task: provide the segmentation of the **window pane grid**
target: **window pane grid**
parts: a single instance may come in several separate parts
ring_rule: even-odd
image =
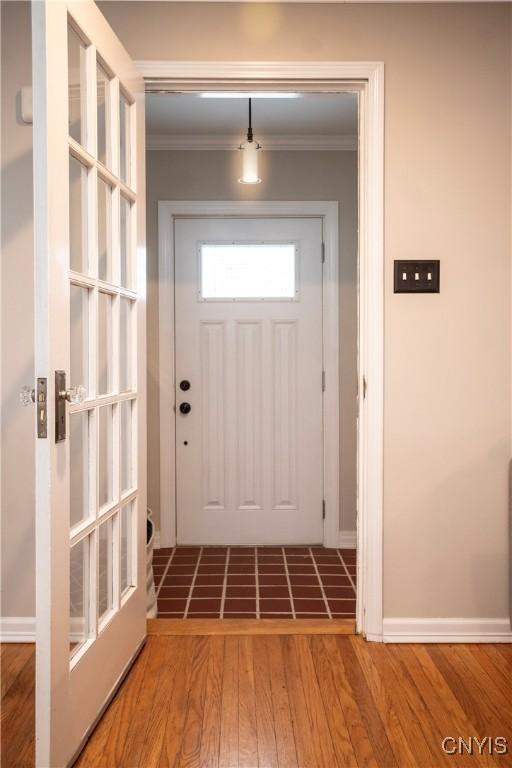
[[[134,154],[135,104],[120,87],[119,79],[110,71],[95,48],[70,25],[67,48],[70,52],[69,133],[70,190],[75,196],[70,202],[70,296],[71,356],[70,385],[85,384],[87,391],[86,401],[69,407],[70,435],[72,418],[76,451],[71,480],[74,504],[70,506],[70,555],[79,546],[87,552],[82,603],[75,601],[75,614],[87,605],[87,630],[81,642],[74,644],[73,667],[92,641],[121,606],[121,588],[126,600],[133,578],[135,552],[136,444],[136,321],[137,311],[133,261],[136,243]],[[123,588],[121,584],[121,542],[122,512],[126,507],[131,510],[131,537],[125,537]],[[78,616],[73,630],[85,626]],[[123,366],[120,357],[121,344],[123,348]],[[127,555],[131,566],[126,573]]]

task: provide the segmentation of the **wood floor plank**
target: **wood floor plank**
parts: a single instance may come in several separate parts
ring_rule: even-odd
[[[439,750],[441,760],[443,754],[441,745],[444,738],[458,732],[454,730],[455,726],[450,716],[450,710],[439,695],[438,690],[432,687],[431,680],[425,673],[424,669],[414,651],[412,646],[408,645],[399,648],[395,645],[388,647],[390,653],[394,655],[396,661],[405,667],[424,701],[429,715],[433,742]],[[483,758],[478,755],[471,755],[464,753],[457,756],[457,762],[462,766],[489,765],[493,763]],[[448,764],[453,762],[451,756],[446,756],[445,760]],[[464,729],[461,734],[467,733]]]
[[[336,754],[332,741],[332,737],[329,729],[325,711],[311,652],[310,637],[298,636],[292,638],[291,641],[295,648],[301,673],[304,693],[311,729],[311,736],[315,750],[318,765],[334,766],[338,765]]]
[[[397,763],[378,712],[374,703],[363,672],[348,638],[337,642],[339,648],[341,642],[343,651],[342,655],[346,676],[352,689],[358,708],[361,713],[378,763],[389,768],[397,768]]]
[[[224,647],[225,641],[223,637],[211,637],[209,641],[209,652],[203,716],[203,723],[201,739],[200,765],[204,768],[218,768],[219,762],[220,734],[221,722],[222,688],[223,667],[224,659]]]
[[[509,688],[508,695],[503,695],[500,687],[496,686],[494,682],[483,669],[467,646],[459,645],[460,646],[448,645],[443,648],[443,652],[449,657],[452,666],[458,665],[457,668],[463,676],[466,683],[470,685],[472,690],[482,703],[484,711],[487,715],[488,727],[503,728],[512,736],[512,701]]]
[[[508,663],[512,665],[512,643],[503,643],[501,644],[497,644],[494,646],[499,653],[503,656]]]
[[[239,666],[239,731],[238,740],[239,744],[238,757],[239,768],[253,768],[258,765],[258,753],[256,719],[256,700],[253,653],[253,638],[248,636],[238,638]]]
[[[293,637],[281,637],[283,666],[289,698],[291,715],[298,765],[302,768],[313,768],[318,765],[310,732],[310,722],[303,687],[300,667],[293,642]]]
[[[10,687],[15,682],[16,678],[23,668],[29,661],[35,652],[35,643],[4,643],[2,646],[2,653],[0,661],[1,683],[1,699],[5,697]]]
[[[343,712],[356,758],[359,768],[378,768],[376,757],[364,722],[356,703],[346,675],[341,656],[343,646],[338,647],[335,637],[323,637],[322,641],[325,651],[325,655],[329,662],[334,683]]]
[[[220,744],[219,753],[219,768],[238,768],[239,736],[239,715],[238,682],[239,677],[238,658],[238,637],[226,637],[225,644],[222,687]]]
[[[488,712],[486,706],[486,699],[480,697],[481,689],[479,684],[481,681],[466,677],[464,665],[460,662],[450,646],[433,645],[428,648],[428,652],[448,685],[457,697],[474,728],[474,735],[479,737],[505,735],[501,733],[502,727],[493,712]],[[498,766],[510,766],[510,761],[508,757],[504,757],[494,754],[494,760]]]
[[[269,653],[270,649],[266,637],[256,637],[253,642],[253,655],[254,677],[256,681],[255,693],[257,742],[258,754],[258,765],[262,768],[278,768],[278,761],[274,717],[272,703],[272,687],[269,663]]]
[[[191,681],[193,661],[195,656],[198,639],[194,637],[180,638],[181,652],[174,680],[172,694],[166,719],[163,743],[161,751],[159,764],[160,768],[175,768],[179,763],[182,745],[183,733]]]
[[[112,768],[122,765],[122,757],[128,732],[131,726],[132,719],[137,715],[136,706],[150,650],[147,644],[142,650],[118,692],[91,736],[87,745],[76,763],[76,768],[94,768],[102,764],[112,766]]]
[[[179,764],[180,768],[194,768],[200,765],[201,745],[201,735],[203,723],[209,652],[209,641],[207,637],[196,637],[195,649],[190,680],[190,686],[187,705],[187,711],[184,725]]]
[[[226,636],[255,635],[281,635],[344,634],[351,635],[355,634],[355,621],[351,619],[235,619],[169,619],[160,618],[147,620],[148,635],[222,635]]]
[[[408,735],[409,743],[414,746],[415,756],[423,768],[438,768],[440,763],[436,747],[431,743],[431,734],[425,716],[425,706],[417,690],[407,679],[403,679],[400,672],[393,663],[387,646],[376,642],[372,647],[372,658],[380,675],[383,680],[402,727]]]
[[[503,679],[505,686],[508,686],[508,682],[512,677],[512,659],[509,663],[506,658],[501,654],[496,645],[486,644],[471,644],[470,648],[472,652],[485,655],[494,666],[499,676]]]
[[[0,716],[0,731],[2,747],[2,768],[24,768],[33,764],[34,758],[33,750],[28,745],[34,743],[35,724],[34,709],[35,685],[35,652],[29,654],[22,654],[25,662],[20,668],[21,661],[17,659],[15,666],[16,671],[1,701]],[[19,657],[16,649],[9,654],[7,650],[6,656]],[[25,756],[21,758],[23,752]]]
[[[387,734],[390,745],[400,768],[421,768],[414,756],[409,745],[408,739],[401,725],[392,702],[387,692],[386,687],[373,661],[371,651],[371,645],[360,641],[360,638],[354,637],[350,641],[366,680],[370,692]]]
[[[441,726],[444,730],[443,738],[452,734],[469,735],[473,733],[474,728],[460,704],[458,698],[447,685],[444,678],[424,646],[415,645],[411,649],[420,664],[424,674],[428,679],[438,702],[438,706],[442,707],[444,714],[440,719]],[[472,765],[482,765],[491,766],[495,765],[493,759],[487,755],[478,756],[471,756]],[[428,706],[432,694],[424,695]],[[414,667],[414,675],[416,680],[417,668]]]
[[[136,709],[139,714],[144,713],[144,717],[137,717],[132,723],[127,732],[127,736],[121,758],[121,764],[136,765],[140,762],[140,757],[143,747],[148,724],[148,720],[165,664],[167,651],[170,644],[160,638],[150,638],[147,642],[148,657],[139,689],[136,702]]]
[[[491,697],[493,704],[497,707],[504,722],[512,733],[512,702],[511,698],[512,668],[507,675],[498,671],[493,661],[485,651],[484,646],[477,645],[462,647],[459,654],[464,661],[466,667],[470,669],[475,678],[480,679],[483,673],[487,676],[487,681],[485,687],[487,697]],[[493,690],[490,686],[494,686]]]
[[[333,745],[339,765],[344,766],[356,765],[357,762],[342,708],[339,700],[330,665],[320,636],[315,636],[310,639],[311,650],[316,673],[323,702],[326,719],[332,737]]]
[[[185,650],[177,638],[170,638],[165,649],[162,663],[159,668],[159,680],[153,696],[152,706],[147,715],[147,726],[139,756],[139,763],[146,768],[156,768],[159,764],[165,736],[167,716],[175,689],[175,679],[186,660],[183,655]]]
[[[298,768],[297,754],[292,719],[290,699],[286,681],[282,644],[282,639],[278,637],[263,638],[267,654],[271,684],[272,708],[275,727],[276,747],[279,768]]]

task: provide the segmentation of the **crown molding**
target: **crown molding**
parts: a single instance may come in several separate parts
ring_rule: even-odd
[[[328,151],[356,151],[358,144],[357,136],[286,135],[278,136],[257,136],[263,150],[280,150],[309,151],[313,150]],[[242,136],[212,135],[146,135],[146,150],[173,150],[233,150],[237,149]]]

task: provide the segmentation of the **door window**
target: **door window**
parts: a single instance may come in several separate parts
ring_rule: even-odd
[[[205,300],[263,300],[267,299],[292,300],[298,298],[297,271],[297,246],[293,243],[205,243],[200,245],[200,299]]]

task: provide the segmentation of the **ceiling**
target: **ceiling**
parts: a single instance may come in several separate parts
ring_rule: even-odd
[[[202,98],[196,94],[163,94],[147,93],[146,98],[146,127],[149,148],[163,148],[168,143],[170,148],[188,144],[198,147],[202,144],[220,147],[223,142],[239,142],[247,130],[248,114],[248,103],[246,98]],[[345,140],[354,141],[357,134],[357,95],[348,94],[305,94],[296,99],[258,98],[252,100],[253,126],[254,136],[258,140],[284,147],[288,141],[300,144],[310,142],[325,146]]]

